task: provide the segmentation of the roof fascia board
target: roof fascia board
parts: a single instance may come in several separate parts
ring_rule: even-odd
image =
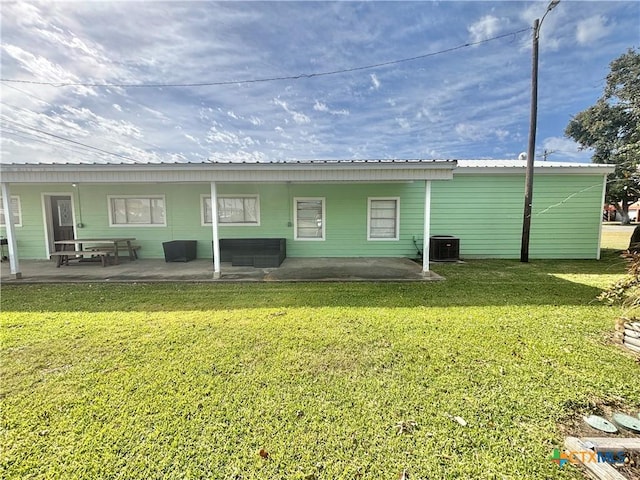
[[[614,172],[616,166],[606,165],[591,165],[587,166],[563,167],[565,166],[544,167],[534,167],[534,175],[540,175],[564,174],[585,175],[594,175],[609,174]],[[456,170],[455,175],[472,175],[476,174],[489,175],[493,174],[500,175],[524,175],[526,171],[526,167],[465,167],[459,166]]]
[[[160,183],[183,182],[311,182],[367,182],[429,180],[452,180],[455,162],[370,163],[362,163],[292,164],[178,164],[113,165],[23,164],[2,165],[2,180],[9,183],[69,183],[73,182],[92,183]]]

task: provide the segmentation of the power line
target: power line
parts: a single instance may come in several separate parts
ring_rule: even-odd
[[[152,144],[132,135],[125,133],[120,133],[121,136],[127,137],[156,149],[162,149],[158,145]],[[26,108],[10,104],[6,102],[0,100],[0,104],[6,105],[6,106],[17,109],[22,110],[35,115],[40,115],[40,113]],[[104,140],[107,142],[123,148],[128,148],[128,146],[109,140]],[[81,132],[85,133],[78,125],[72,124],[71,127],[76,129]],[[49,104],[53,107],[55,105]]]
[[[6,82],[27,84],[44,85],[59,87],[75,86],[96,87],[148,88],[167,88],[190,87],[219,86],[260,83],[276,81],[290,80],[294,80],[326,76],[378,68],[422,59],[456,51],[462,49],[516,35],[531,30],[531,26],[526,28],[478,41],[466,43],[439,51],[401,59],[363,66],[337,70],[287,76],[253,79],[215,82],[185,83],[128,84],[120,83],[114,83],[54,82],[27,80],[7,79],[0,78],[0,82]]]
[[[86,144],[79,142],[57,135],[48,132],[32,127],[7,119],[3,119],[4,121],[18,126],[24,128],[35,131],[39,133],[53,137],[64,141],[83,146],[84,147],[114,156],[129,160],[135,163],[139,163],[139,160],[123,155],[105,150]]]
[[[107,155],[87,149],[83,147],[64,144],[64,143],[54,139],[49,139],[39,136],[34,133],[18,130],[11,130],[12,127],[4,127],[2,132],[31,142],[37,142],[45,144],[55,150],[60,149],[85,156],[91,156],[102,161],[108,161],[102,157],[107,157]],[[53,143],[55,142],[61,142],[59,143]]]
[[[48,105],[53,106],[52,104],[37,96],[25,90],[23,90],[11,85],[5,84],[4,87],[7,87],[27,95],[39,101]]]

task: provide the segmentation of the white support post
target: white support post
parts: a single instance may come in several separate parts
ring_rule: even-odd
[[[11,196],[9,184],[3,182],[1,185],[1,190],[3,201],[3,211],[5,219],[5,229],[7,237],[7,243],[11,274],[15,276],[16,280],[22,278],[22,274],[20,270],[17,249],[17,244],[15,232],[15,226],[13,216],[11,210]]]
[[[217,188],[216,182],[211,182],[210,191],[211,189],[211,204],[212,226],[213,250],[213,257],[214,271],[213,278],[217,279],[221,277],[221,267],[219,243],[218,220]]]
[[[423,246],[423,266],[422,271],[424,275],[429,273],[430,235],[431,200],[431,181],[426,179],[425,184],[424,215]]]

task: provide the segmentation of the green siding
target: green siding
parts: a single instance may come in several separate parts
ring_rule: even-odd
[[[424,182],[410,183],[356,184],[218,184],[218,194],[258,194],[260,199],[260,226],[219,226],[220,238],[283,237],[287,239],[287,256],[334,256],[338,257],[361,256],[416,256],[416,250],[413,244],[413,237],[422,238]],[[180,185],[160,184],[122,185],[81,185],[79,192],[69,188],[52,185],[32,186],[12,186],[12,195],[20,196],[23,214],[23,227],[17,227],[18,246],[21,258],[46,258],[41,192],[51,193],[62,192],[73,194],[76,220],[85,226],[76,230],[77,237],[134,237],[141,247],[140,258],[163,258],[162,242],[177,239],[194,239],[198,241],[198,258],[211,258],[212,227],[201,223],[201,195],[210,195],[210,184]],[[108,195],[165,195],[167,226],[109,226]],[[400,197],[400,239],[396,241],[367,241],[367,197]],[[294,241],[293,197],[324,197],[326,201],[326,239],[322,241]]]
[[[259,186],[227,185],[219,185],[219,194],[241,194],[256,193],[260,194],[261,226],[220,226],[220,238],[267,237],[283,237],[287,239],[287,255],[293,257],[411,256],[416,256],[416,250],[413,244],[413,234],[422,238],[423,201],[424,183],[389,183],[385,184],[275,184]],[[400,197],[401,218],[400,225],[400,239],[396,241],[367,241],[367,201],[369,197]],[[297,197],[324,197],[326,213],[326,233],[324,241],[294,240],[294,210],[293,199]]]
[[[519,258],[520,254],[524,199],[524,175],[459,175],[449,182],[433,182],[431,234],[455,235],[460,238],[461,256],[469,258]],[[600,227],[603,179],[602,175],[537,175],[534,182],[530,245],[530,258],[597,258]]]
[[[283,237],[287,239],[287,253],[289,257],[394,256],[416,257],[413,237],[421,244],[423,235],[424,182],[371,184],[218,184],[218,194],[258,194],[260,199],[260,226],[219,226],[220,238],[265,237]],[[42,193],[73,193],[76,221],[85,225],[76,231],[79,237],[121,236],[137,238],[141,258],[163,258],[162,241],[193,238],[198,241],[198,258],[211,258],[212,226],[201,224],[201,195],[210,195],[210,185],[200,184],[82,185],[76,191],[69,185],[12,186],[11,194],[20,196],[23,226],[16,228],[20,258],[47,258],[42,207]],[[518,258],[520,253],[524,182],[524,175],[456,175],[452,181],[432,181],[431,235],[454,235],[460,238],[462,258],[484,257]],[[534,184],[534,197],[530,252],[531,258],[597,258],[603,179],[601,175],[556,175],[537,175]],[[167,226],[109,227],[108,195],[165,195]],[[400,197],[400,237],[398,241],[367,241],[367,201],[368,197]],[[294,197],[324,197],[326,209],[326,239],[322,241],[294,240]]]

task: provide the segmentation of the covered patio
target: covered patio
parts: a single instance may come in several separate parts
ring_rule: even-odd
[[[358,281],[392,281],[396,282],[441,280],[444,278],[431,271],[423,273],[422,264],[407,258],[382,258],[363,257],[359,258],[287,258],[279,268],[261,268],[233,266],[229,263],[221,263],[221,276],[214,279],[212,259],[198,259],[188,262],[166,262],[160,259],[141,259],[134,262],[123,262],[118,265],[103,267],[97,262],[76,263],[56,268],[56,261],[38,260],[21,260],[22,277],[18,280],[11,273],[8,262],[3,262],[0,269],[2,283],[76,283],[99,282],[111,283],[124,282],[251,282]]]

